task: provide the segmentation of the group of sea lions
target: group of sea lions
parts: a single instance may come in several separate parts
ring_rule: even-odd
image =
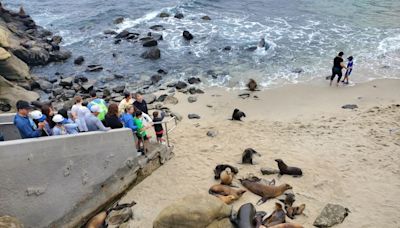
[[[233,185],[233,181],[239,172],[238,168],[228,164],[218,164],[214,170],[214,178],[221,182],[210,187],[209,193],[215,196],[225,203],[230,204],[237,200],[247,191],[249,191],[261,197],[255,205],[260,205],[271,199],[279,197],[280,202],[276,202],[274,211],[267,216],[267,213],[263,211],[256,211],[255,206],[251,203],[247,203],[241,206],[236,214],[231,216],[231,221],[234,226],[238,228],[262,228],[266,227],[281,228],[300,228],[304,226],[286,222],[286,216],[293,219],[298,215],[302,214],[305,208],[305,203],[294,207],[295,197],[294,193],[286,193],[286,191],[292,189],[290,185],[285,183],[278,185],[275,184],[275,178],[270,181],[251,175],[237,179],[245,189]],[[292,167],[285,164],[282,159],[276,159],[279,171],[275,172],[282,175],[302,176],[302,170],[296,167]],[[242,164],[248,164],[253,165],[253,155],[262,156],[258,152],[251,148],[247,148],[242,155]]]

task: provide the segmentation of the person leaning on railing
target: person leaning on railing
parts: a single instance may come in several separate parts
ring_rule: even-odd
[[[42,136],[42,129],[44,129],[45,125],[45,123],[38,123],[36,130],[33,126],[34,122],[30,120],[28,116],[29,112],[32,108],[28,102],[23,100],[20,100],[16,103],[17,113],[14,118],[14,124],[17,128],[18,129],[22,139],[29,138],[36,138]]]

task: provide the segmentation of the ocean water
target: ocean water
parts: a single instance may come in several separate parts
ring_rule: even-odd
[[[167,70],[169,74],[163,78],[164,82],[195,76],[201,77],[206,85],[215,85],[229,87],[243,87],[249,78],[253,78],[266,88],[291,83],[308,82],[313,79],[322,78],[330,74],[333,59],[339,51],[344,51],[346,57],[353,54],[355,62],[352,80],[356,82],[362,82],[377,78],[400,78],[400,0],[344,0],[339,2],[328,0],[156,0],[149,1],[129,0],[83,0],[79,1],[59,0],[2,0],[3,4],[10,8],[17,9],[21,4],[38,24],[62,36],[64,48],[72,50],[74,58],[82,54],[86,60],[85,64],[103,64],[105,71],[98,73],[85,73],[85,66],[74,66],[73,58],[63,64],[51,64],[47,66],[34,68],[33,72],[38,75],[51,78],[57,72],[67,75],[85,75],[104,83],[122,83],[111,80],[113,74],[125,75],[124,83],[133,84],[147,80],[160,68]],[[162,58],[155,61],[141,59],[140,54],[145,50],[140,43],[122,41],[120,45],[115,45],[111,36],[104,35],[103,31],[109,29],[120,31],[126,29],[132,32],[137,32],[144,36],[150,31],[149,26],[160,24],[166,28],[160,32],[165,39],[159,42]],[[166,12],[172,15],[178,12],[185,14],[183,19],[157,17],[160,12]],[[245,49],[256,45],[262,37],[266,40],[267,48],[259,48],[252,52]],[[183,40],[182,35],[183,30],[189,30],[195,37],[190,43]],[[121,15],[126,19],[122,24],[114,25],[113,19]],[[212,21],[204,21],[200,18],[205,15],[211,16]],[[215,79],[209,75],[210,69],[219,76]],[[233,49],[227,52],[222,49],[228,45]]]

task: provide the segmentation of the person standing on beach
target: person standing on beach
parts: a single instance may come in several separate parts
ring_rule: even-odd
[[[348,60],[346,73],[345,74],[344,80],[342,82],[345,84],[349,84],[349,80],[348,78],[350,75],[352,71],[353,67],[353,56],[350,56],[346,59]]]
[[[338,54],[339,55],[335,57],[333,62],[332,75],[330,81],[330,86],[332,86],[332,83],[336,75],[338,75],[337,84],[338,87],[340,80],[342,76],[342,70],[343,68],[347,69],[347,68],[344,64],[343,56],[344,54],[343,52],[339,52]]]

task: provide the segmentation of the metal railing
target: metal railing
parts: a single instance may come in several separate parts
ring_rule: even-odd
[[[165,134],[166,132],[165,136],[166,135],[167,146],[170,147],[169,134],[171,132],[177,127],[177,121],[176,117],[173,117],[169,119],[164,121],[158,122],[152,122],[153,126],[155,124],[164,124],[165,128]],[[168,128],[168,124],[172,121],[174,121],[174,126],[172,128]],[[142,139],[143,141],[143,138]]]

